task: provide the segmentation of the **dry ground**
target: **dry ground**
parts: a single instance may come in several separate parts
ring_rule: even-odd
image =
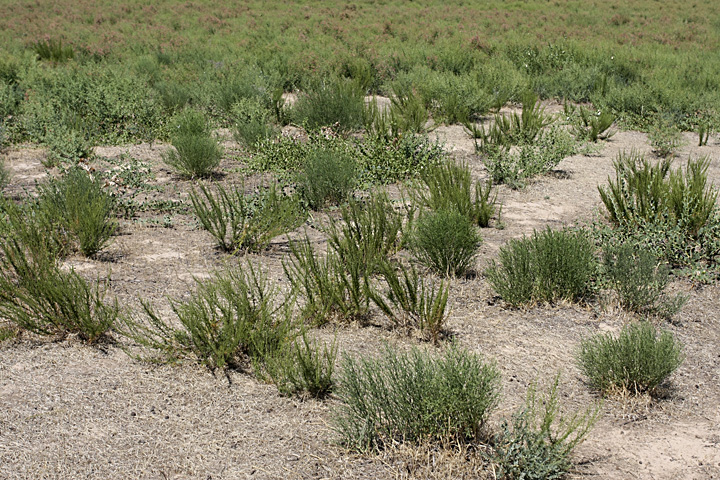
[[[334,402],[302,401],[280,397],[275,388],[240,372],[215,377],[198,365],[148,365],[132,360],[119,347],[89,348],[72,341],[56,342],[26,338],[0,344],[0,478],[189,479],[292,478],[474,478],[492,474],[473,471],[484,467],[476,455],[469,461],[436,449],[402,449],[379,456],[360,456],[347,453],[334,444],[329,422]],[[618,399],[604,401],[601,419],[576,454],[576,477],[627,479],[720,479],[720,286],[695,287],[679,280],[672,287],[689,295],[690,300],[668,328],[685,344],[686,361],[673,377],[666,399],[651,403]],[[583,384],[572,358],[580,339],[601,331],[616,331],[629,319],[617,309],[568,305],[508,311],[497,301],[481,275],[452,281],[448,327],[461,345],[498,363],[503,377],[503,400],[493,422],[510,413],[522,402],[528,385],[537,379],[545,383],[562,370],[562,405],[569,409],[582,408],[598,398]],[[198,228],[191,215],[173,214],[170,228],[163,228],[157,215],[142,213],[136,219],[123,221],[120,232],[98,261],[72,257],[67,263],[89,278],[110,274],[111,292],[127,307],[137,307],[139,297],[167,306],[167,297],[181,298],[192,290],[193,277],[201,277],[233,260],[215,250],[211,236]],[[649,150],[645,134],[619,131],[596,156],[573,156],[563,161],[552,175],[542,177],[520,192],[500,188],[504,229],[483,229],[484,242],[477,264],[478,272],[508,239],[531,233],[534,228],[557,227],[593,218],[600,203],[596,186],[607,181],[616,152],[632,149]],[[165,144],[97,148],[98,155],[110,157],[125,153],[151,164],[158,198],[186,200],[192,183],[175,178],[160,161]],[[385,341],[407,345],[415,342],[380,327],[342,326],[317,332],[327,339],[336,334],[342,352],[371,354]],[[20,147],[6,153],[13,179],[7,193],[17,196],[44,176],[42,149]],[[433,130],[456,159],[468,162],[479,179],[487,174],[462,127],[452,126]],[[695,139],[689,135],[679,158],[700,154],[712,157],[709,175],[720,186],[720,144],[715,136],[707,147],[695,147]],[[287,250],[287,239],[279,237],[259,259],[279,286],[286,287],[280,261]],[[222,182],[239,183],[243,175],[238,152],[229,142]]]

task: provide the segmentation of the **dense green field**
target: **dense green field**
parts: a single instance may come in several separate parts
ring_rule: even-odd
[[[629,125],[645,129],[661,120],[691,131],[706,122],[717,128],[720,102],[720,6],[711,2],[637,0],[628,5],[618,0],[599,2],[574,1],[472,2],[453,1],[389,2],[176,2],[65,2],[6,2],[0,9],[0,107],[5,143],[27,141],[51,144],[60,137],[81,136],[94,143],[113,143],[166,137],[167,118],[187,104],[206,111],[220,125],[233,124],[232,105],[244,97],[271,97],[274,92],[304,90],[318,78],[349,77],[370,95],[412,90],[418,94],[436,121],[456,122],[476,118],[505,103],[517,100],[529,88],[542,97],[594,103],[598,108],[611,109]]]

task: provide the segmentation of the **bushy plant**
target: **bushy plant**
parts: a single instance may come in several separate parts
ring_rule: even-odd
[[[599,408],[595,406],[569,416],[564,416],[560,410],[558,389],[559,374],[547,393],[539,398],[534,384],[529,387],[524,407],[514,414],[511,421],[505,421],[501,427],[501,432],[494,437],[493,442],[494,451],[493,460],[498,466],[498,477],[510,480],[545,480],[565,478],[572,465],[571,456],[573,450],[584,440],[598,418]]]
[[[190,101],[190,93],[186,87],[176,82],[170,81],[164,81],[162,82],[158,82],[153,85],[159,96],[160,102],[167,112],[173,114],[182,110]]]
[[[422,278],[414,267],[407,268],[400,265],[401,278],[396,267],[391,262],[383,262],[380,267],[380,272],[388,287],[387,291],[381,294],[374,290],[369,291],[373,301],[388,318],[397,326],[414,328],[418,330],[427,338],[437,344],[443,332],[449,288],[442,280],[438,282]]]
[[[86,256],[93,256],[107,245],[117,228],[117,223],[113,216],[114,210],[114,200],[103,188],[100,184],[81,168],[72,168],[59,178],[55,179],[40,187],[40,195],[38,199],[38,205],[39,215],[43,216],[46,221],[67,234],[69,242],[77,242],[79,250]]]
[[[402,135],[398,137],[388,138],[371,135],[356,145],[356,153],[359,166],[359,179],[364,184],[388,184],[410,178],[414,178],[426,169],[446,161],[447,155],[441,144],[431,140],[425,135]]]
[[[0,196],[2,196],[2,189],[9,183],[10,177],[10,173],[8,169],[5,164],[5,160],[0,158]]]
[[[654,394],[659,386],[679,367],[683,360],[682,348],[669,331],[661,331],[659,336],[654,326],[648,322],[627,324],[616,337],[611,334],[598,334],[582,342],[578,354],[577,360],[579,368],[587,378],[590,385],[604,393],[628,392],[634,394],[646,393]]]
[[[499,264],[493,261],[486,271],[488,280],[498,295],[513,306],[535,302],[550,302],[560,300],[577,300],[592,294],[592,281],[597,271],[597,263],[594,253],[594,246],[583,231],[558,230],[554,231],[549,228],[540,232],[535,231],[531,237],[518,240],[511,240],[499,251]]]
[[[7,216],[2,222],[4,226],[0,232],[4,232],[0,258],[0,316],[20,328],[39,335],[60,335],[76,334],[86,343],[93,343],[105,337],[118,320],[121,312],[117,302],[105,303],[107,284],[102,285],[100,281],[94,284],[88,283],[73,270],[67,271],[59,268],[57,252],[58,246],[32,216],[27,217],[18,208],[6,204],[2,207]]]
[[[515,189],[523,187],[528,179],[551,171],[560,161],[576,152],[576,144],[571,135],[558,127],[554,127],[540,134],[533,144],[525,144],[514,150],[506,148],[492,148],[488,150],[487,158],[485,164],[494,183],[503,183]]]
[[[357,165],[355,160],[349,155],[330,150],[316,149],[309,156],[306,161],[300,183],[301,194],[311,209],[318,210],[322,208],[327,204],[338,205],[345,201],[351,194],[357,183]]]
[[[217,138],[213,137],[209,129],[205,118],[201,113],[187,109],[177,119],[170,135],[173,148],[163,154],[163,159],[165,163],[181,175],[192,178],[209,176],[219,164],[223,153],[222,149]]]
[[[637,237],[638,243],[651,245],[654,250],[673,265],[687,265],[701,261],[710,261],[718,252],[720,230],[717,224],[717,191],[707,182],[707,170],[710,162],[707,157],[694,160],[689,159],[684,169],[670,171],[670,160],[665,159],[654,165],[642,156],[634,153],[620,154],[615,163],[616,174],[607,187],[598,187],[608,218],[622,236]],[[667,232],[665,237],[655,237],[654,233],[663,230]]]
[[[302,125],[311,130],[317,130],[323,127],[332,127],[338,131],[343,133],[358,129],[363,126],[364,112],[364,93],[355,82],[339,79],[331,79],[313,83],[307,91],[301,94],[290,112],[291,117],[295,123]]]
[[[604,140],[610,138],[615,132],[610,128],[617,118],[608,109],[602,110],[592,111],[582,106],[576,107],[565,101],[564,108],[564,114],[566,119],[570,124],[573,133],[578,141],[582,141],[597,142],[599,138]]]
[[[179,324],[162,319],[149,302],[143,302],[143,316],[137,319],[127,318],[122,333],[140,345],[160,354],[166,360],[192,356],[211,370],[240,367],[249,360],[260,364],[277,353],[296,333],[291,321],[276,305],[277,292],[269,283],[265,274],[248,262],[247,268],[238,267],[224,272],[216,272],[209,280],[198,280],[195,291],[188,300],[172,301],[171,306]]]
[[[311,341],[305,332],[294,341],[288,342],[277,355],[268,359],[267,365],[268,373],[282,395],[305,395],[315,398],[323,398],[331,393],[334,385],[333,376],[337,351],[337,342],[330,345],[324,344],[321,349],[317,341]]]
[[[231,114],[235,121],[233,134],[236,141],[241,144],[249,148],[255,148],[258,143],[264,140],[271,139],[277,135],[278,130],[271,122],[271,117],[273,114],[258,98],[253,99],[242,99],[232,107]]]
[[[93,153],[91,145],[86,134],[82,129],[71,126],[63,125],[59,125],[45,135],[44,141],[48,148],[47,159],[43,162],[45,166],[51,168],[61,165],[63,163],[72,163],[82,159],[87,159],[91,157]]]
[[[483,362],[479,356],[453,345],[438,356],[416,349],[403,353],[387,345],[378,358],[344,358],[338,379],[336,392],[341,404],[335,412],[335,428],[344,444],[351,448],[359,450],[379,449],[397,442],[414,442],[431,439],[466,441],[482,434],[488,416],[498,403],[500,383],[498,369],[492,364]]]
[[[241,250],[256,252],[262,251],[269,245],[272,239],[297,227],[304,221],[306,215],[301,208],[297,198],[285,195],[273,184],[269,189],[253,194],[246,194],[243,187],[235,187],[228,191],[219,185],[215,194],[206,186],[201,184],[199,193],[194,190],[190,195],[194,211],[204,229],[211,233],[222,250],[230,252]]]
[[[422,170],[420,176],[422,183],[419,188],[412,191],[412,196],[418,205],[434,210],[456,210],[465,216],[473,223],[482,227],[487,227],[491,217],[500,209],[496,206],[497,194],[493,189],[491,180],[484,184],[476,182],[473,190],[470,168],[465,164],[459,165],[452,162],[447,162],[442,164]]]
[[[630,243],[620,245],[605,245],[603,252],[603,260],[604,272],[612,288],[617,292],[621,307],[627,310],[643,314],[657,315],[668,318],[675,314],[686,300],[679,294],[672,298],[663,293],[669,281],[669,268],[665,265],[659,264],[658,258],[650,251],[638,248]]]
[[[464,275],[473,265],[481,242],[481,238],[475,227],[466,216],[455,210],[438,210],[438,211],[422,213],[415,224],[410,245],[413,253],[419,261],[440,275],[449,276],[453,275],[458,276]]]
[[[351,200],[341,208],[342,222],[333,221],[327,232],[329,245],[338,255],[345,264],[355,258],[367,267],[368,272],[372,273],[377,266],[400,248],[402,237],[403,217],[401,213],[395,211],[387,195],[383,193],[373,195],[365,201]]]
[[[74,50],[72,46],[63,46],[62,40],[48,39],[35,42],[31,47],[39,59],[46,60],[58,63],[62,63],[74,58]]]
[[[554,118],[546,114],[541,106],[535,93],[529,91],[522,95],[522,111],[520,115],[514,113],[508,116],[496,113],[494,122],[486,133],[484,127],[476,128],[470,128],[476,138],[480,139],[479,150],[486,153],[498,148],[507,148],[513,145],[528,145],[534,143],[541,131],[554,122]]]
[[[283,262],[284,271],[294,289],[304,300],[302,316],[313,323],[321,325],[332,319],[338,319],[348,321],[358,320],[363,321],[369,314],[369,284],[368,269],[358,249],[347,249],[343,261],[332,248],[324,258],[319,258],[308,238],[302,241],[290,243],[291,254]]]

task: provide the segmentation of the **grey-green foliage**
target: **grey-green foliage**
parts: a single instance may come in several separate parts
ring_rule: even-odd
[[[231,114],[234,120],[234,127],[233,134],[236,141],[245,146],[252,149],[256,148],[259,142],[273,138],[277,135],[279,130],[272,122],[273,113],[259,98],[252,98],[248,99],[241,99],[231,108]]]
[[[311,130],[317,130],[323,127],[331,127],[337,131],[343,133],[360,129],[364,122],[364,93],[357,83],[343,79],[330,79],[323,81],[314,81],[305,92],[301,94],[289,114],[294,122]]]
[[[544,128],[552,124],[555,120],[552,116],[545,114],[544,108],[540,104],[535,93],[528,91],[522,95],[522,111],[520,115],[513,113],[509,115],[496,114],[493,125],[486,131],[483,126],[478,129],[472,125],[466,124],[475,138],[480,139],[478,149],[484,153],[488,153],[497,149],[506,149],[513,145],[530,145],[534,143]]]
[[[675,156],[676,151],[682,146],[683,142],[682,133],[676,125],[671,124],[664,120],[660,120],[648,133],[648,138],[653,151],[658,157],[666,158]]]
[[[82,126],[76,125],[72,125],[60,124],[46,134],[43,139],[48,148],[47,158],[43,162],[44,166],[51,168],[59,165],[65,162],[70,163],[75,162],[81,159],[86,159],[91,157],[93,152],[89,139]]]
[[[366,133],[374,137],[389,141],[396,139],[405,134],[421,133],[425,131],[425,127],[428,117],[427,111],[418,95],[411,90],[396,89],[391,99],[390,107],[382,109],[374,98],[366,104],[364,112],[364,124]]]
[[[269,357],[266,363],[269,376],[283,395],[309,396],[315,398],[323,398],[330,394],[334,386],[333,376],[337,351],[337,343],[333,342],[329,347],[326,343],[321,347],[317,341],[311,341],[305,331],[293,341],[286,343],[276,355]]]
[[[498,478],[510,480],[548,480],[565,478],[572,466],[571,453],[586,437],[598,418],[599,410],[598,406],[592,406],[584,411],[568,416],[563,415],[559,403],[559,374],[546,394],[539,397],[534,384],[529,387],[524,407],[514,414],[511,421],[505,421],[501,427],[501,432],[495,435],[493,443],[494,451],[493,460],[497,465]]]
[[[176,119],[170,133],[170,137],[173,148],[163,154],[164,162],[182,176],[192,178],[209,176],[219,164],[222,157],[223,151],[218,140],[210,131],[207,121],[202,113],[191,110],[186,110]]]
[[[72,168],[60,177],[40,186],[40,194],[37,202],[38,214],[44,217],[46,221],[68,237],[66,241],[77,244],[79,249],[85,256],[93,256],[106,246],[117,229],[117,222],[114,217],[115,200],[106,192],[100,184],[81,168]]]
[[[455,210],[451,209],[426,212],[421,214],[415,223],[410,243],[411,250],[416,258],[422,263],[440,275],[449,276],[462,276],[473,266],[482,239],[475,226],[466,216]]]
[[[125,335],[140,345],[160,355],[163,360],[177,359],[189,356],[194,357],[211,370],[240,367],[249,360],[261,366],[264,361],[277,353],[284,344],[295,336],[296,330],[287,314],[277,306],[277,292],[262,271],[248,262],[247,267],[239,266],[224,272],[216,272],[209,280],[198,280],[195,290],[189,299],[181,301],[171,301],[171,308],[178,321],[171,321],[162,318],[149,302],[143,302],[143,313],[138,319],[127,319],[123,331]]]
[[[528,179],[547,173],[557,166],[560,161],[576,152],[576,144],[571,135],[560,127],[555,126],[540,133],[533,143],[522,145],[516,149],[492,147],[487,150],[487,158],[485,164],[494,183],[504,183],[515,189],[523,187]]]
[[[455,210],[467,217],[471,222],[482,227],[487,227],[491,217],[501,208],[496,205],[497,197],[497,191],[493,190],[492,180],[484,183],[475,182],[474,189],[469,166],[464,164],[459,165],[452,162],[446,162],[439,165],[424,169],[420,173],[421,183],[419,187],[410,192],[418,205],[435,211],[440,210]]]
[[[190,196],[194,211],[204,229],[211,233],[216,240],[219,247],[225,251],[232,252],[239,250],[258,252],[266,248],[275,237],[292,230],[300,225],[306,219],[297,197],[284,195],[274,183],[267,189],[254,194],[246,194],[243,187],[234,187],[229,191],[218,184],[215,193],[202,183],[198,194],[194,189]]]
[[[370,292],[371,299],[378,307],[396,326],[414,328],[421,332],[423,336],[437,344],[443,332],[449,290],[449,286],[443,280],[435,281],[421,277],[417,270],[413,267],[408,268],[401,264],[399,268],[401,275],[395,265],[389,262],[383,262],[380,266],[380,272],[388,287],[382,294],[373,288]]]
[[[646,393],[655,394],[659,386],[679,367],[683,360],[682,348],[669,331],[663,330],[659,335],[654,326],[648,322],[627,324],[617,336],[610,334],[598,334],[583,341],[578,352],[577,360],[580,370],[587,378],[590,385],[604,393],[628,392],[634,394]]]
[[[560,300],[577,300],[592,295],[593,291],[592,281],[597,271],[597,262],[594,252],[594,246],[583,231],[555,230],[548,229],[539,232],[535,231],[531,237],[517,240],[511,240],[499,251],[499,263],[493,261],[485,273],[495,292],[513,306],[536,302],[550,302]]]
[[[669,269],[667,265],[659,263],[658,259],[652,252],[630,244],[613,245],[609,244],[604,246],[603,253],[603,265],[605,275],[613,289],[617,292],[620,304],[624,309],[642,314],[654,315],[669,318],[677,312],[685,302],[686,298],[679,294],[673,297],[666,294],[665,289],[669,281]]]
[[[311,209],[318,210],[322,208],[327,204],[338,205],[347,200],[356,186],[358,169],[356,160],[350,155],[331,150],[316,149],[307,157],[300,183],[300,190],[303,197]]]
[[[0,265],[0,316],[14,324],[19,328],[40,335],[60,335],[76,334],[86,343],[93,343],[105,337],[115,324],[121,314],[117,301],[105,303],[107,285],[100,282],[89,283],[73,270],[64,270],[59,267],[58,256],[61,246],[53,235],[31,210],[22,209],[3,200],[0,231],[3,237],[1,246]]]
[[[356,358],[345,356],[337,382],[336,394],[341,404],[334,412],[334,425],[344,445],[357,450],[379,449],[397,442],[417,442],[427,439],[463,441],[478,438],[482,433],[489,415],[498,404],[500,385],[499,373],[495,365],[483,362],[479,356],[453,345],[437,356],[418,349],[402,352],[387,345],[377,358]]]

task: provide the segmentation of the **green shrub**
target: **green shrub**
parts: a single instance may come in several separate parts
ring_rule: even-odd
[[[388,286],[388,290],[382,295],[373,290],[369,291],[373,301],[388,318],[397,326],[416,328],[427,338],[437,344],[443,332],[449,288],[442,280],[438,282],[428,281],[420,276],[414,266],[409,269],[401,266],[402,278],[398,275],[397,269],[389,262],[383,262],[380,267],[380,272]]]
[[[452,345],[437,357],[416,349],[403,353],[387,345],[379,358],[344,358],[336,392],[341,404],[335,413],[334,423],[343,443],[349,447],[358,450],[379,449],[397,442],[417,442],[428,439],[454,440],[463,441],[477,438],[482,432],[489,414],[498,404],[500,383],[498,370],[494,365],[485,363],[477,355]]]
[[[521,146],[516,150],[505,148],[497,148],[489,149],[485,165],[494,183],[504,183],[515,189],[523,187],[528,179],[551,171],[560,161],[576,152],[576,144],[570,134],[558,127],[554,127],[540,134],[533,144],[526,144]]]
[[[333,343],[329,348],[325,343],[321,349],[317,342],[311,342],[305,332],[300,338],[286,344],[276,356],[269,359],[267,367],[270,377],[282,395],[307,395],[314,398],[323,398],[331,393],[334,385],[333,375],[337,353],[337,344]]]
[[[143,302],[143,319],[126,319],[122,333],[140,345],[158,353],[166,359],[176,359],[191,355],[211,370],[230,368],[240,368],[247,359],[260,364],[275,355],[290,340],[295,336],[295,329],[287,315],[278,315],[279,309],[275,305],[277,292],[269,283],[265,274],[249,263],[246,269],[238,267],[228,271],[215,273],[209,280],[197,281],[196,290],[187,301],[171,301],[171,307],[179,323],[178,327],[160,317],[149,303]]]
[[[158,82],[153,85],[158,94],[162,105],[166,111],[172,114],[180,111],[190,102],[190,93],[187,88],[177,82],[170,81]]]
[[[300,188],[303,197],[311,209],[318,210],[322,208],[327,204],[338,205],[345,201],[351,194],[357,183],[357,168],[356,161],[349,155],[329,150],[318,149],[313,151],[307,159],[302,176]]]
[[[40,60],[46,60],[58,63],[62,63],[74,58],[74,49],[70,46],[63,46],[62,40],[46,39],[45,40],[36,42],[32,45],[32,49]]]
[[[473,223],[482,227],[487,227],[492,216],[498,210],[496,206],[497,192],[493,192],[491,180],[484,185],[476,181],[473,194],[473,188],[470,170],[467,165],[458,165],[449,161],[443,164],[422,170],[420,175],[422,182],[421,186],[412,192],[415,202],[419,205],[435,211],[442,210],[455,210],[465,216]]]
[[[593,245],[584,232],[564,230],[554,231],[549,228],[541,232],[535,231],[532,237],[518,240],[510,240],[508,244],[500,249],[498,265],[494,260],[485,273],[493,288],[505,301],[514,306],[526,303],[539,302],[550,302],[560,300],[577,300],[592,294],[592,284],[597,268]]]
[[[627,324],[616,338],[610,334],[599,334],[583,341],[579,350],[577,362],[581,371],[588,379],[590,385],[604,393],[627,392],[634,394],[647,393],[654,394],[659,386],[679,367],[683,359],[682,348],[669,331],[662,331],[658,337],[655,327],[647,322]]]
[[[467,217],[455,210],[440,210],[438,211],[424,213],[417,219],[411,241],[411,250],[419,261],[439,274],[447,276],[453,275],[460,276],[466,273],[473,265],[481,242],[481,238],[475,227]]]
[[[215,168],[219,165],[223,152],[218,140],[210,132],[205,119],[201,113],[187,110],[178,118],[171,132],[171,142],[174,147],[163,154],[163,160],[170,167],[183,176],[192,178],[209,176]]]
[[[511,422],[505,421],[502,425],[500,433],[495,436],[493,442],[494,452],[493,459],[498,467],[498,478],[513,480],[544,480],[564,478],[572,466],[571,457],[572,452],[585,438],[598,418],[599,407],[590,407],[586,411],[567,417],[563,416],[558,405],[558,375],[548,393],[539,399],[534,385],[530,385],[524,407],[514,414]]]
[[[194,212],[204,229],[211,233],[222,250],[230,252],[241,250],[259,252],[266,248],[275,237],[297,228],[305,220],[305,214],[299,204],[297,198],[283,195],[274,184],[268,189],[252,195],[245,195],[243,187],[231,189],[229,192],[219,185],[215,194],[202,183],[198,194],[194,189],[190,196]]]
[[[655,225],[670,229],[678,227],[687,239],[685,243],[690,244],[712,225],[717,211],[716,203],[717,193],[712,185],[707,185],[707,170],[709,166],[709,159],[705,157],[695,160],[689,159],[684,170],[670,171],[670,161],[666,159],[654,165],[642,156],[634,153],[628,154],[620,154],[615,162],[616,177],[614,181],[609,179],[608,187],[598,187],[603,203],[607,210],[609,220],[619,228],[629,230],[642,230]]]
[[[105,337],[117,321],[121,311],[116,301],[109,305],[104,301],[107,290],[107,283],[103,289],[99,281],[94,285],[88,283],[73,270],[66,271],[59,268],[57,262],[57,245],[46,237],[32,217],[27,218],[18,210],[6,205],[4,209],[8,216],[4,221],[11,223],[0,230],[9,230],[7,238],[3,239],[0,260],[0,316],[20,328],[39,335],[61,335],[75,334],[88,343],[94,343]]]
[[[299,293],[305,300],[302,310],[302,317],[320,326],[333,318],[348,321],[364,321],[369,313],[369,289],[368,266],[363,261],[359,249],[348,249],[342,261],[334,250],[330,250],[323,259],[319,258],[308,239],[298,242],[290,242],[291,254],[283,260],[283,268],[295,292]]]
[[[274,114],[258,99],[242,99],[232,107],[231,114],[235,121],[233,134],[236,141],[241,144],[249,148],[255,148],[258,143],[262,141],[274,138],[277,134],[278,130],[271,122],[271,116]]]
[[[583,106],[575,107],[565,101],[564,108],[564,113],[567,120],[570,124],[573,132],[578,141],[584,141],[597,142],[598,139],[607,139],[615,133],[609,129],[617,118],[609,110],[599,110],[593,112]]]
[[[681,307],[686,299],[680,294],[671,299],[663,293],[669,281],[669,268],[665,265],[659,265],[658,259],[652,252],[638,248],[631,244],[606,245],[603,252],[603,263],[605,274],[613,289],[617,292],[621,307],[627,310],[643,314],[657,315],[668,318],[675,314]]]
[[[91,157],[93,153],[91,145],[85,133],[79,129],[62,125],[49,132],[43,140],[48,147],[47,159],[42,163],[47,167],[54,167],[64,163],[72,164],[82,159],[87,159]]]
[[[5,160],[0,158],[0,196],[2,196],[2,189],[9,183],[10,177],[10,173],[5,164]]]
[[[39,214],[43,216],[46,220],[70,236],[69,241],[77,242],[80,251],[86,256],[93,256],[105,247],[117,228],[117,223],[113,216],[115,203],[113,198],[86,172],[78,167],[69,170],[62,176],[40,187],[40,195],[38,201]]]
[[[543,129],[554,122],[554,118],[546,114],[538,101],[537,95],[529,91],[522,96],[522,111],[520,115],[514,113],[508,116],[499,114],[495,115],[495,121],[487,132],[482,126],[478,131],[471,127],[475,137],[481,140],[479,147],[480,151],[487,153],[497,148],[505,148],[515,145],[529,145],[534,143]]]
[[[291,117],[295,123],[302,125],[311,130],[317,130],[323,127],[330,127],[342,133],[360,129],[364,122],[364,93],[355,82],[338,79],[332,79],[312,84],[309,89],[300,96],[290,112]]]
[[[387,138],[371,135],[356,145],[360,181],[364,184],[388,184],[414,177],[426,169],[446,161],[447,154],[439,143],[431,141],[426,135],[403,135],[399,137]]]
[[[365,201],[351,200],[341,208],[342,223],[332,222],[327,232],[329,245],[338,255],[341,261],[347,264],[355,258],[364,265],[370,273],[374,272],[379,264],[400,249],[402,237],[403,216],[394,210],[388,196],[384,194],[374,194]]]

